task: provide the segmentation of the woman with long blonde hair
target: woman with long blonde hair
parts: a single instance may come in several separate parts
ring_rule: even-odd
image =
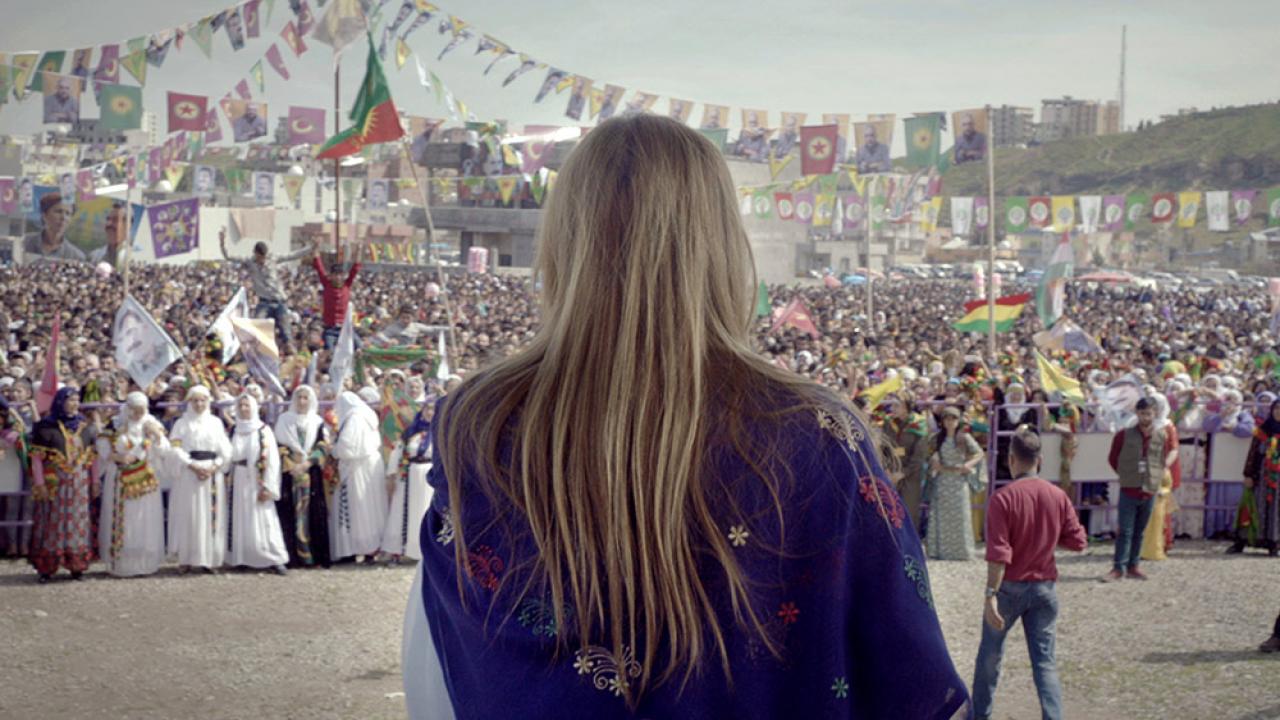
[[[431,484],[436,492],[422,526],[423,557],[406,618],[405,688],[412,717],[508,718],[617,717],[949,717],[968,708],[966,687],[954,671],[935,615],[919,541],[877,458],[865,423],[845,402],[808,380],[774,367],[749,346],[757,282],[728,169],[716,148],[696,132],[667,118],[640,115],[606,121],[580,141],[559,174],[538,235],[542,327],[524,350],[472,376],[438,405]]]

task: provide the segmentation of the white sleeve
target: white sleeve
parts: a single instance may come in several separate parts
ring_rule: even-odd
[[[266,466],[264,471],[265,477],[262,478],[264,487],[271,495],[273,500],[279,500],[281,491],[281,462],[277,444],[273,433],[269,428],[264,426],[260,434],[261,441],[266,444]]]
[[[441,663],[432,638],[422,597],[423,563],[419,562],[415,574],[404,619],[402,646],[402,678],[408,717],[414,720],[451,720],[455,717],[444,677]]]

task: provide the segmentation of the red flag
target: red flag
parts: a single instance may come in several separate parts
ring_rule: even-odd
[[[792,220],[794,217],[794,212],[795,208],[791,193],[777,192],[774,195],[775,205],[779,220]]]
[[[1028,203],[1028,212],[1030,219],[1030,226],[1040,228],[1048,227],[1052,222],[1052,215],[1051,211],[1050,198],[1045,196],[1030,197]]]
[[[168,95],[168,129],[170,133],[181,130],[202,131],[206,130],[207,97],[203,96],[183,94],[170,91]]]
[[[40,417],[46,415],[50,410],[58,388],[58,379],[57,370],[59,365],[60,319],[60,312],[55,314],[51,335],[50,346],[46,355],[45,366],[40,386],[36,394],[37,407]]]
[[[1151,219],[1153,223],[1167,223],[1172,221],[1176,213],[1175,210],[1177,206],[1174,193],[1157,193],[1152,198],[1152,214]]]
[[[821,175],[833,173],[836,156],[835,148],[838,137],[838,125],[807,126],[800,128],[801,144],[801,175]]]
[[[784,326],[793,327],[808,333],[815,339],[819,339],[821,335],[814,324],[807,308],[801,299],[795,298],[779,314],[770,330],[770,334]]]
[[[234,89],[237,94],[240,98],[248,100],[252,98],[249,86],[247,80],[241,79],[237,84]]]
[[[249,0],[245,3],[243,16],[246,36],[248,38],[256,38],[260,36],[259,15],[259,7],[261,0]]]
[[[273,43],[266,53],[265,56],[268,62],[281,77],[286,80],[290,79],[290,75],[288,70],[283,61],[283,58],[277,45]]]

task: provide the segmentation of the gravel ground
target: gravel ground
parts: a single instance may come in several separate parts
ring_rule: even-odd
[[[179,576],[170,567],[150,578],[112,579],[95,572],[79,583],[64,579],[39,587],[25,562],[0,561],[0,718],[21,718],[390,718],[404,716],[399,673],[400,624],[413,567],[375,568],[344,566],[328,571],[295,571],[285,578],[250,572]],[[1095,546],[1086,555],[1060,557],[1058,657],[1068,718],[1210,718],[1228,720],[1280,719],[1280,655],[1263,656],[1256,651],[1280,608],[1280,562],[1261,555],[1223,556],[1221,543],[1180,542],[1167,562],[1146,564],[1151,581],[1103,585],[1096,581],[1109,567],[1110,545]],[[970,679],[979,636],[984,563],[930,563],[934,596],[953,657],[961,676]],[[1010,633],[996,709],[997,718],[1033,718],[1039,716],[1021,628]]]

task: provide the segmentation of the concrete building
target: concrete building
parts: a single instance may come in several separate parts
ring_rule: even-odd
[[[1071,137],[1091,136],[1121,133],[1119,103],[1115,101],[1091,101],[1065,96],[1061,98],[1042,100],[1041,119],[1036,132],[1036,139],[1042,142]]]
[[[992,128],[992,139],[995,147],[1007,147],[1024,145],[1033,140],[1035,135],[1034,109],[1029,107],[1003,105],[997,108],[993,107],[990,112],[990,120]]]

